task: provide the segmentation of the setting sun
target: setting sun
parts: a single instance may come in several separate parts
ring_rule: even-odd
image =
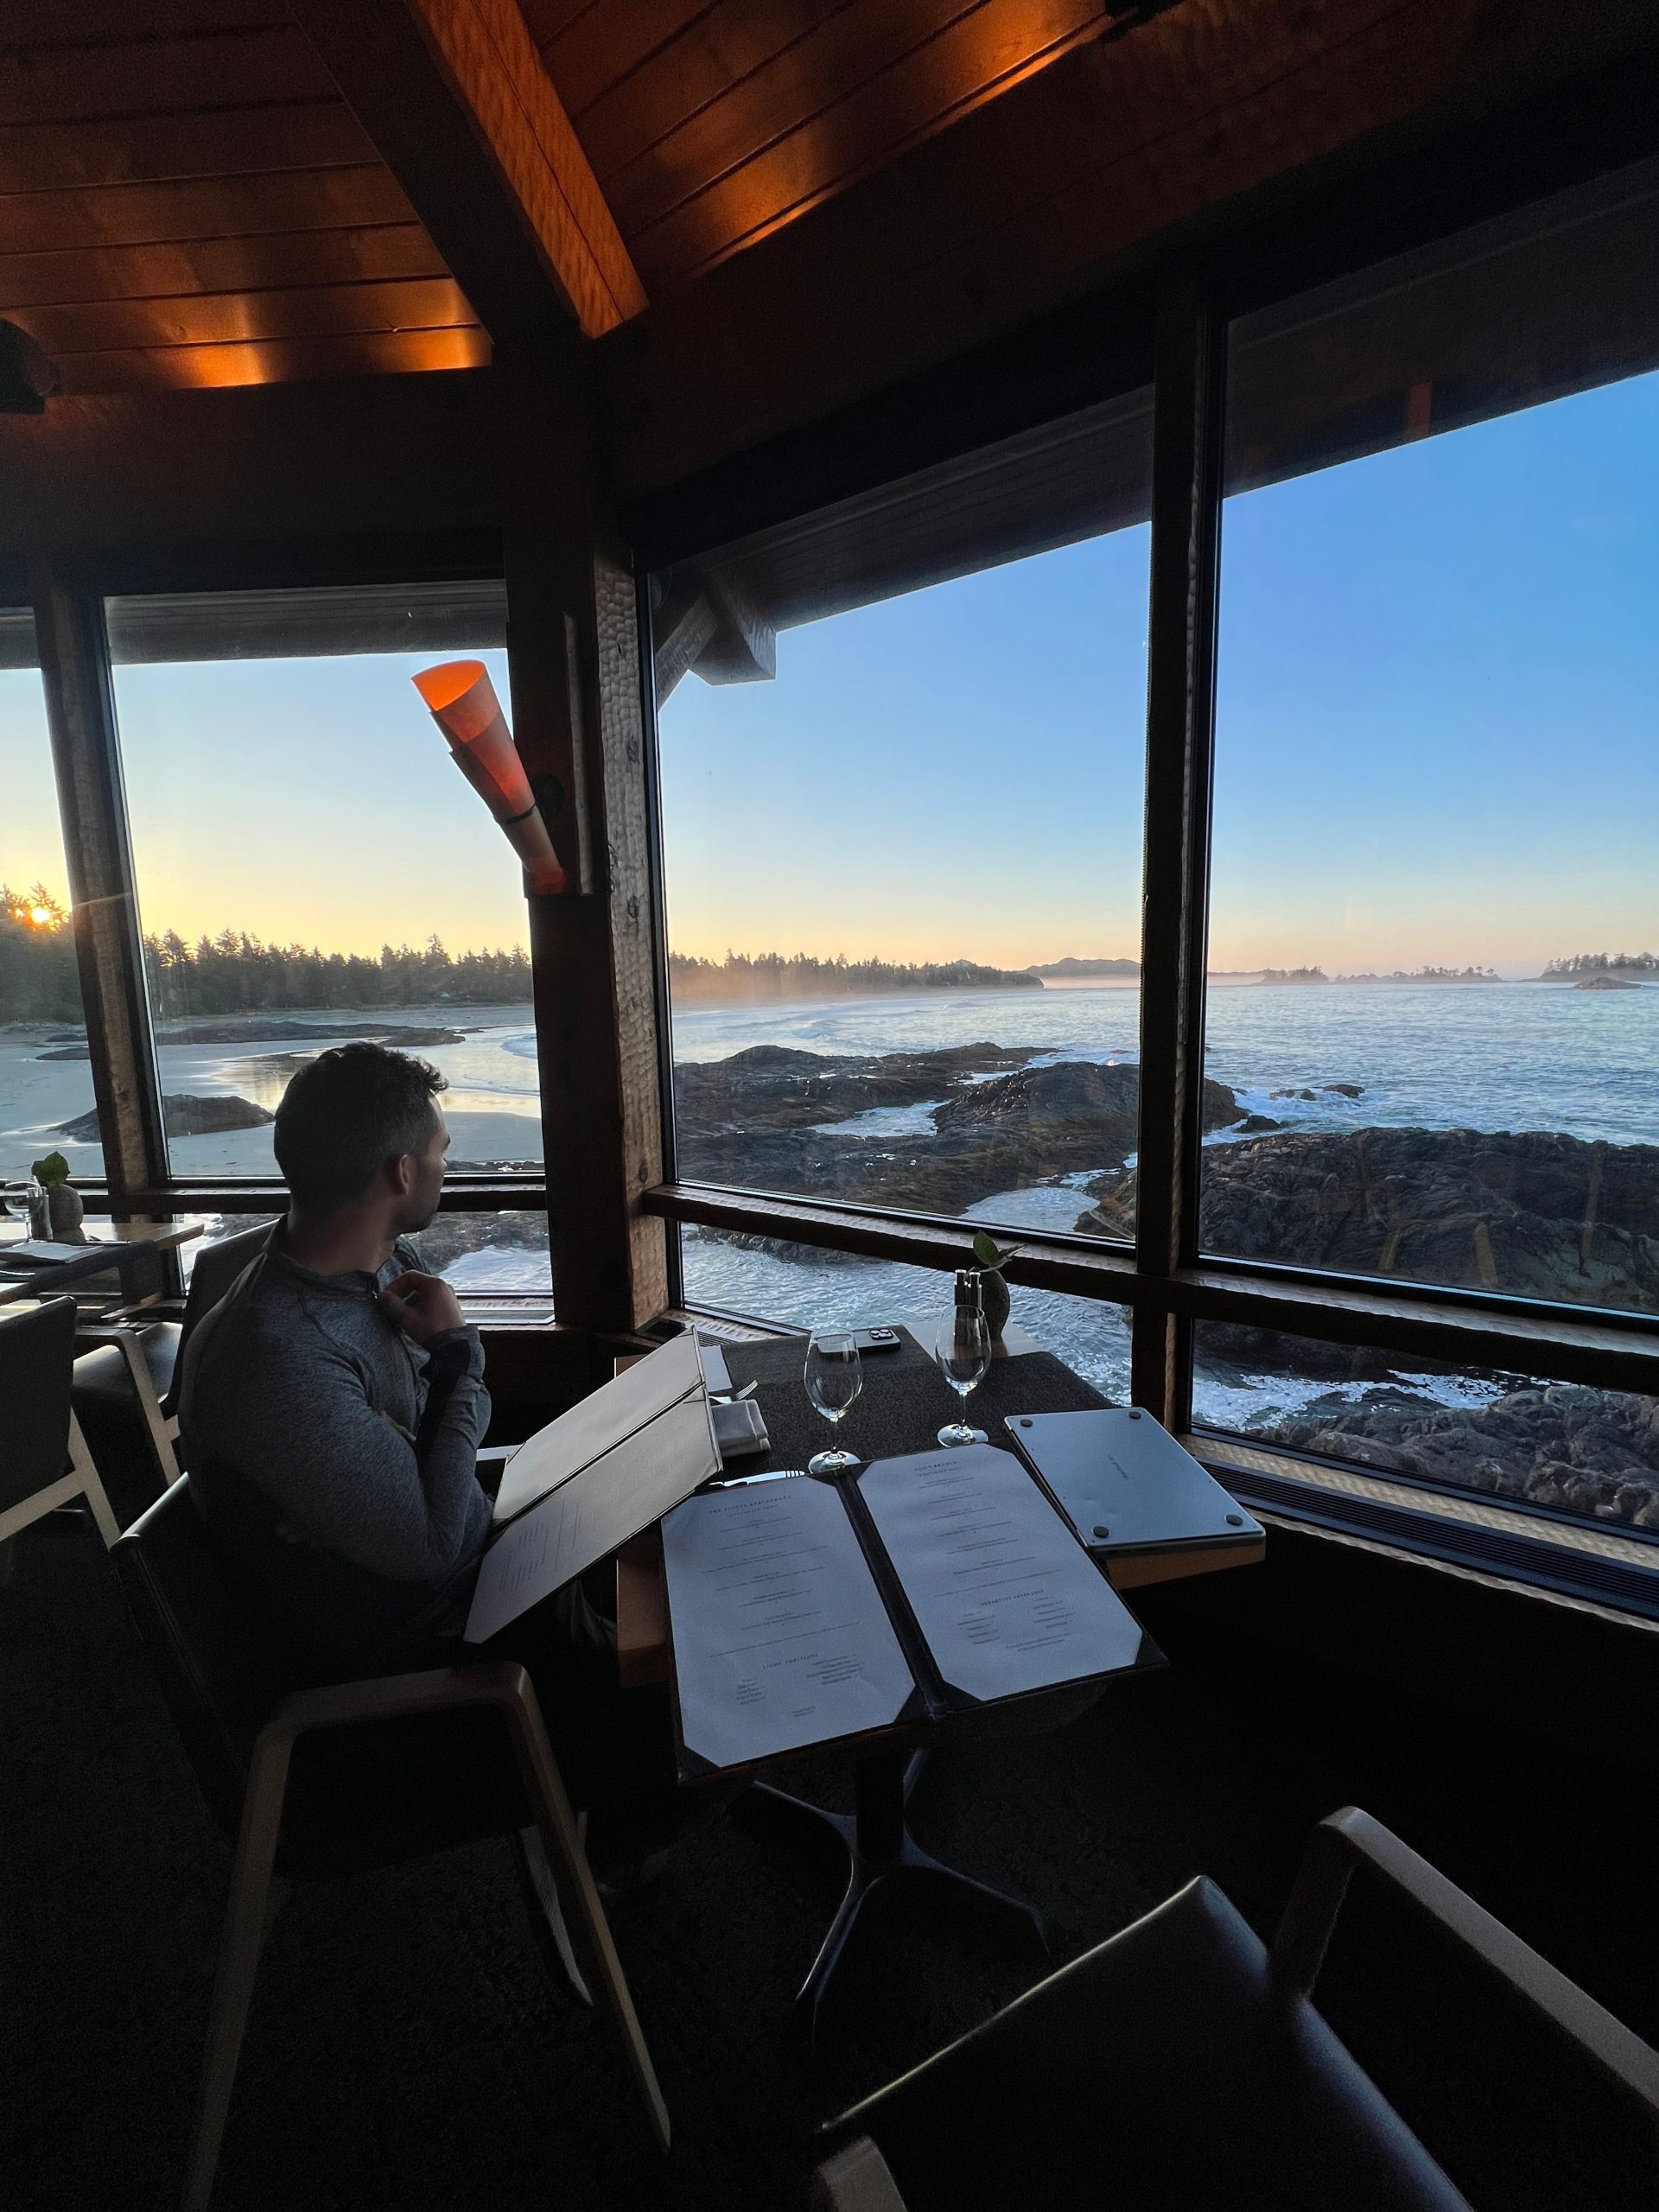
[[[32,924],[41,927],[50,924],[54,918],[51,907],[36,904],[29,909],[29,918]]]

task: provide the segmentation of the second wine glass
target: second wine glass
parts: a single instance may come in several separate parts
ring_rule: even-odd
[[[943,1378],[963,1400],[963,1417],[938,1430],[938,1440],[942,1446],[960,1446],[986,1441],[983,1433],[975,1429],[966,1421],[966,1399],[988,1370],[990,1360],[990,1338],[986,1318],[976,1304],[959,1302],[941,1324],[933,1356]]]
[[[804,1388],[810,1402],[832,1425],[840,1423],[861,1392],[863,1382],[857,1340],[849,1330],[814,1330],[808,1346],[804,1375]],[[835,1476],[860,1465],[857,1456],[843,1448],[833,1448],[816,1454],[808,1461],[808,1471],[814,1476]]]

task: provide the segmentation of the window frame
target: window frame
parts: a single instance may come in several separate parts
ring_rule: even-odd
[[[1313,1486],[1320,1462],[1225,1430],[1192,1429],[1193,1323],[1227,1321],[1475,1367],[1659,1397],[1659,1315],[1201,1253],[1197,1232],[1228,335],[1243,315],[1341,276],[1358,276],[1413,246],[1431,246],[1497,214],[1524,228],[1531,208],[1541,218],[1562,189],[1584,178],[1554,179],[1491,199],[1491,180],[1408,216],[1403,236],[1371,232],[1363,256],[1333,248],[1330,231],[1305,252],[1233,257],[1224,276],[1219,256],[1166,270],[1159,288],[1154,341],[1154,494],[1142,948],[1141,1169],[1135,1246],[1022,1229],[1014,1283],[1065,1292],[1131,1308],[1134,1397],[1219,1468],[1232,1446],[1306,1467]],[[959,1265],[965,1240],[977,1224],[832,1200],[768,1194],[705,1182],[677,1181],[671,1172],[643,1196],[645,1206],[671,1224],[734,1228],[813,1246],[945,1269]],[[687,524],[696,504],[683,492],[664,510],[658,558],[697,558],[717,545]],[[1545,1538],[1566,1517],[1520,1499],[1489,1500]],[[658,993],[659,1049],[664,1064],[665,1141],[672,1146],[671,1046],[666,993]],[[1389,1474],[1389,1482],[1420,1495],[1427,1516],[1445,1488],[1427,1478]],[[756,465],[739,481],[740,511],[752,525],[789,518],[785,508],[740,505]],[[1659,1568],[1659,1532],[1618,1529]],[[802,518],[823,501],[822,455],[799,478],[820,496],[794,512]],[[656,823],[656,902],[663,913],[662,823]],[[647,683],[648,747],[657,748],[655,697]],[[651,606],[640,599],[649,669]],[[1006,417],[1006,399],[987,405],[987,422]],[[1148,1163],[1158,1196],[1147,1205]]]
[[[60,795],[76,792],[101,851],[102,897],[116,896],[130,948],[139,946],[137,888],[123,777],[105,606],[110,598],[378,587],[504,582],[500,541],[492,534],[378,541],[353,549],[296,541],[275,549],[174,548],[156,557],[114,553],[39,563],[30,580],[36,645]],[[164,1144],[153,1007],[138,965],[138,988],[112,994],[99,986],[103,969],[78,928],[77,948],[106,1173],[76,1182],[90,1212],[166,1219],[184,1212],[262,1216],[285,1210],[288,1190],[279,1175],[222,1179],[175,1173]],[[548,1211],[550,1179],[544,1171],[449,1177],[439,1202],[442,1212]],[[548,1292],[480,1291],[469,1294],[499,1310],[549,1306]],[[172,1290],[180,1287],[178,1255],[168,1255]],[[68,651],[41,641],[48,620]],[[71,850],[72,893],[80,904],[74,872],[79,856]],[[66,817],[65,848],[76,843]]]

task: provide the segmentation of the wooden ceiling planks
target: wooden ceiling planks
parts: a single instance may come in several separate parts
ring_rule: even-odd
[[[631,14],[625,30],[613,10],[590,9],[559,28],[531,0],[530,22],[650,289],[684,284],[1109,29],[1101,0],[721,0],[697,9],[667,0]]]
[[[1146,262],[1168,238],[1281,180],[1401,131],[1427,132],[1452,113],[1465,118],[1655,41],[1645,0],[1588,0],[1573,41],[1563,41],[1556,0],[1510,0],[1500,15],[1481,0],[1326,0],[1312,13],[1305,0],[1184,0],[1122,40],[1084,48],[758,245],[654,302],[648,352],[616,353],[608,388],[620,482],[637,495],[819,416]]]
[[[0,295],[15,307],[92,308],[101,303],[163,299],[199,293],[251,293],[279,288],[381,283],[390,279],[444,278],[448,274],[423,227],[413,220],[359,227],[243,238],[194,238],[183,242],[0,255]]]
[[[335,332],[323,337],[117,349],[72,357],[64,365],[63,389],[66,397],[162,388],[210,389],[344,378],[420,373],[486,365],[490,357],[489,340],[476,325],[448,325],[431,329]]]
[[[17,48],[0,53],[0,124],[57,124],[79,119],[257,105],[274,101],[331,100],[336,92],[315,51],[296,24],[280,22],[266,27],[232,26],[226,29],[164,40],[130,37],[91,46]]]
[[[0,309],[34,334],[58,365],[62,390],[73,393],[473,365],[489,357],[476,317],[311,43],[281,0],[80,0],[72,11],[47,0],[7,0],[0,52]]]
[[[0,126],[0,179],[8,193],[121,186],[249,174],[378,166],[378,157],[365,134],[342,100],[284,104],[221,111],[74,122],[52,126]]]
[[[365,228],[413,220],[407,199],[388,171],[377,168],[198,178],[183,183],[7,194],[0,181],[0,248],[13,255],[239,238],[282,238],[294,234]]]

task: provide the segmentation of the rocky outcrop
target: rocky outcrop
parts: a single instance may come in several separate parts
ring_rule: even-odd
[[[1638,990],[1643,987],[1640,984],[1611,976],[1603,975],[1586,978],[1576,982],[1571,987],[1578,991],[1594,992],[1620,992]]]
[[[408,1051],[462,1042],[468,1033],[461,1029],[410,1025],[332,1026],[278,1016],[258,1016],[222,1020],[165,1025],[156,1030],[156,1042],[162,1046],[245,1045],[253,1042],[307,1040],[329,1046],[367,1040]],[[85,1041],[41,1052],[41,1060],[86,1060],[90,1054]]]
[[[1199,1231],[1204,1248],[1212,1253],[1592,1304],[1659,1312],[1659,1147],[1591,1144],[1554,1133],[1497,1133],[1374,1128],[1349,1132],[1286,1132],[1209,1148],[1205,1155]],[[1134,1217],[1135,1171],[1118,1169],[1087,1186],[1095,1204],[1077,1224],[1083,1232],[1123,1236]]]
[[[274,1121],[274,1115],[248,1100],[234,1095],[201,1095],[167,1094],[162,1101],[165,1133],[170,1136],[192,1136],[264,1126]],[[56,1126],[57,1133],[79,1142],[97,1141],[99,1133],[95,1109]]]
[[[1578,1387],[1539,1385],[1513,1389],[1478,1408],[1441,1407],[1393,1387],[1366,1391],[1357,1402],[1333,1395],[1274,1423],[1274,1439],[1293,1448],[1342,1459],[1375,1469],[1449,1483],[1630,1527],[1659,1530],[1659,1401]]]
[[[1205,1151],[1199,1232],[1206,1251],[1344,1271],[1659,1313],[1659,1147],[1589,1144],[1560,1134],[1371,1128],[1351,1132],[1281,1132]],[[1265,1375],[1382,1384],[1357,1394],[1333,1392],[1291,1414],[1265,1407],[1250,1433],[1288,1447],[1645,1529],[1659,1527],[1659,1401],[1487,1374],[1494,1396],[1478,1405],[1436,1403],[1432,1378],[1418,1389],[1401,1387],[1401,1376],[1440,1373],[1431,1362],[1229,1324],[1204,1323],[1196,1344],[1201,1373],[1236,1382]],[[1135,1172],[1122,1167],[1095,1179],[1079,1230],[1123,1237],[1133,1225]]]
[[[994,1194],[1127,1159],[1136,1143],[1137,1069],[1077,1061],[1033,1068],[1033,1051],[980,1044],[938,1052],[868,1056],[824,1056],[772,1046],[755,1047],[719,1062],[680,1065],[675,1071],[678,1158],[684,1175],[758,1188],[954,1214]],[[868,1135],[823,1128],[876,1109],[925,1105],[938,1101],[931,1132]],[[1205,1126],[1217,1127],[1238,1118],[1237,1102],[1224,1084],[1205,1084]]]

